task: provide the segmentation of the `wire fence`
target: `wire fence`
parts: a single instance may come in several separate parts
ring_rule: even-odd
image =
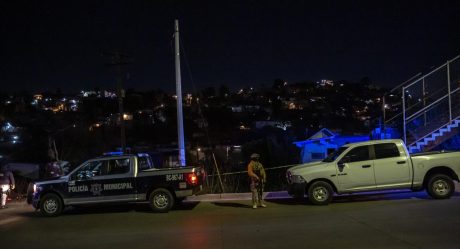
[[[207,175],[205,183],[205,188],[208,193],[233,193],[250,192],[250,180],[248,176],[248,171],[238,171],[225,173],[220,174],[222,181],[222,186],[220,186],[219,178],[218,174],[213,174]],[[299,164],[293,164],[291,165],[287,165],[269,168],[265,169],[267,176],[267,180],[265,184],[265,191],[281,191],[287,189],[286,170],[291,167],[298,165]]]
[[[250,181],[247,170],[243,171],[240,171],[221,173],[220,177],[222,181],[222,187],[219,180],[219,174],[216,173],[207,175],[204,184],[205,192],[210,194],[215,193],[235,193],[250,192]],[[282,166],[267,168],[265,169],[267,177],[267,180],[265,184],[265,191],[282,191],[287,189],[286,170],[291,167],[298,165],[299,164],[291,164]],[[12,198],[22,198],[26,195],[29,184],[31,180],[20,176],[16,176],[16,189],[10,193]]]

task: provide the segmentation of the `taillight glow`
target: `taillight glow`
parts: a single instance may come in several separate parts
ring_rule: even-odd
[[[188,174],[187,178],[187,182],[192,185],[196,185],[198,182],[198,178],[196,174],[195,173],[192,173]]]

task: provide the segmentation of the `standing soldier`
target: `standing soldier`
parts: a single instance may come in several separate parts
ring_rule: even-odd
[[[15,189],[15,184],[14,177],[12,173],[9,168],[10,167],[6,165],[5,164],[0,171],[0,182],[1,202],[1,209],[7,208],[6,207],[7,192],[11,187],[11,189]]]
[[[251,155],[251,160],[248,166],[248,174],[250,178],[250,188],[252,193],[252,197],[253,209],[256,209],[258,205],[261,207],[266,207],[263,201],[263,191],[264,185],[266,181],[266,174],[263,165],[259,161],[260,155],[255,153]]]

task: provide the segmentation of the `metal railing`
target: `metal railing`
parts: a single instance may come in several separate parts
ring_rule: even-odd
[[[400,85],[390,91],[402,100],[395,105],[399,105],[396,109],[402,109],[398,113],[384,122],[388,126],[396,126],[402,128],[403,139],[407,145],[412,145],[428,136],[439,129],[451,123],[456,118],[460,117],[460,55],[422,76],[419,74],[413,79]],[[383,111],[386,107],[384,103]]]

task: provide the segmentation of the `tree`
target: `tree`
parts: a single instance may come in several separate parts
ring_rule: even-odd
[[[284,87],[284,83],[285,81],[284,80],[277,78],[279,79],[275,79],[273,85],[273,89],[279,90],[282,89],[283,85]]]
[[[216,91],[214,87],[207,87],[202,90],[202,95],[204,99],[208,99],[216,96]]]
[[[230,92],[229,88],[225,85],[221,85],[219,89],[219,96],[221,99],[225,99],[226,97],[227,96],[228,96]]]

